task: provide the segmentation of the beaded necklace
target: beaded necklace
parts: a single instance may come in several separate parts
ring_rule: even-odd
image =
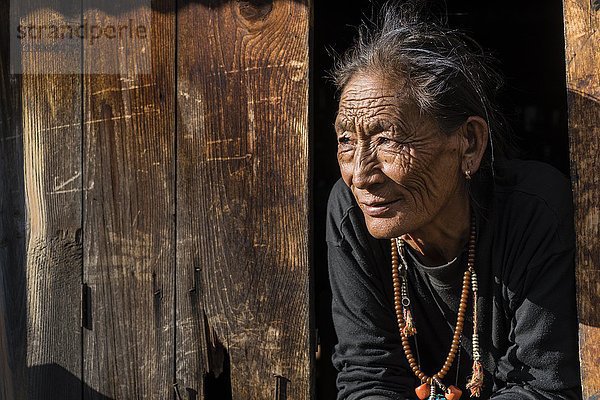
[[[474,267],[476,234],[475,220],[472,216],[470,234],[468,246],[468,255],[467,268],[464,273],[460,300],[456,323],[450,349],[442,368],[431,377],[422,372],[412,353],[409,338],[417,333],[411,313],[408,289],[407,263],[405,258],[404,241],[398,238],[391,239],[392,274],[394,293],[394,305],[403,348],[410,367],[415,375],[422,383],[415,391],[420,400],[433,400],[438,399],[457,400],[461,397],[462,391],[453,385],[446,387],[442,381],[450,369],[458,351],[466,312],[469,289],[473,292],[473,334],[472,338],[473,358],[472,375],[466,386],[470,391],[472,397],[479,397],[483,386],[483,371],[481,366],[478,334],[477,301],[478,288],[477,277]],[[437,387],[442,391],[443,395],[436,395]]]

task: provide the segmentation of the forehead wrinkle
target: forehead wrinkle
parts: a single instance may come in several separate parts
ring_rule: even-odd
[[[344,93],[340,100],[339,105],[339,109],[359,109],[380,108],[389,107],[397,109],[402,107],[403,105],[398,96],[381,94],[380,91],[368,90],[370,91],[348,89],[348,91]],[[372,92],[378,92],[376,94]]]
[[[350,101],[356,100],[361,101],[367,100],[390,99],[397,99],[397,96],[393,94],[383,94],[379,91],[371,90],[367,91],[363,90],[348,90],[342,95],[341,100]]]
[[[359,81],[346,87],[341,96],[335,125],[339,130],[354,131],[358,133],[374,133],[389,129],[405,131],[411,124],[409,120],[412,115],[410,105],[406,98],[397,94],[392,87],[369,82],[364,84]]]
[[[374,121],[363,121],[371,124],[395,125],[402,126],[406,125],[406,121],[409,116],[407,112],[397,104],[382,104],[368,107],[341,104],[340,107],[337,118],[337,124],[346,123],[350,122],[351,119],[374,119]]]
[[[410,134],[410,124],[404,120],[403,114],[400,110],[396,109],[392,112],[388,109],[383,109],[376,112],[359,114],[359,113],[350,112],[347,114],[339,113],[335,123],[336,131],[338,132],[345,131],[368,134],[367,135],[379,133],[383,131],[391,130],[397,133]]]
[[[386,115],[394,116],[392,115],[398,114],[390,109],[394,109],[397,107],[390,105],[381,105],[383,106],[371,107],[341,107],[339,114],[343,118],[373,118],[377,116]]]
[[[348,99],[342,98],[339,104],[339,108],[341,112],[350,113],[364,110],[366,115],[367,111],[377,113],[388,108],[394,109],[398,109],[399,105],[396,98],[388,96],[379,97],[372,97],[364,98],[366,97]]]
[[[356,91],[356,93],[349,93],[347,92],[341,97],[340,102],[359,103],[375,104],[382,103],[396,104],[398,99],[397,97],[393,95],[371,94],[367,94],[362,91]]]

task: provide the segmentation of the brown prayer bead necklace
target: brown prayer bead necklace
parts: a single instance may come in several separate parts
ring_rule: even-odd
[[[395,310],[403,348],[410,367],[416,376],[422,383],[415,391],[420,400],[428,399],[432,400],[436,399],[436,386],[442,391],[446,400],[457,400],[462,396],[462,391],[453,385],[446,387],[442,382],[452,365],[460,345],[460,339],[463,329],[469,292],[470,288],[473,293],[473,334],[472,338],[473,356],[472,376],[466,387],[470,389],[472,397],[479,397],[483,386],[483,372],[481,367],[478,335],[477,300],[478,289],[477,278],[474,267],[475,257],[476,230],[474,217],[472,217],[470,234],[468,246],[468,255],[467,268],[464,274],[458,313],[451,346],[443,366],[437,373],[430,377],[421,371],[412,353],[409,337],[417,333],[410,310],[410,300],[408,294],[407,262],[404,256],[404,242],[398,238],[391,239],[392,275],[393,282]],[[402,265],[398,264],[401,259]]]

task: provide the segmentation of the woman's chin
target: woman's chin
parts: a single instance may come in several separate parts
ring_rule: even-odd
[[[368,231],[375,239],[389,239],[401,236],[408,232],[408,231],[404,225],[397,217],[393,218],[383,218],[371,217],[365,214],[365,220]]]

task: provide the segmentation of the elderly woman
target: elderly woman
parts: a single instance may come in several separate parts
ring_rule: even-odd
[[[338,371],[339,399],[462,398],[527,399],[580,398],[574,271],[574,236],[569,182],[556,170],[539,162],[509,161],[500,158],[503,126],[493,101],[500,81],[480,48],[465,36],[436,23],[424,22],[413,8],[386,7],[376,29],[363,27],[353,48],[338,62],[334,75],[341,94],[335,128],[338,140],[338,159],[342,177],[331,192],[328,208],[327,234],[333,317],[339,341],[332,360]]]

